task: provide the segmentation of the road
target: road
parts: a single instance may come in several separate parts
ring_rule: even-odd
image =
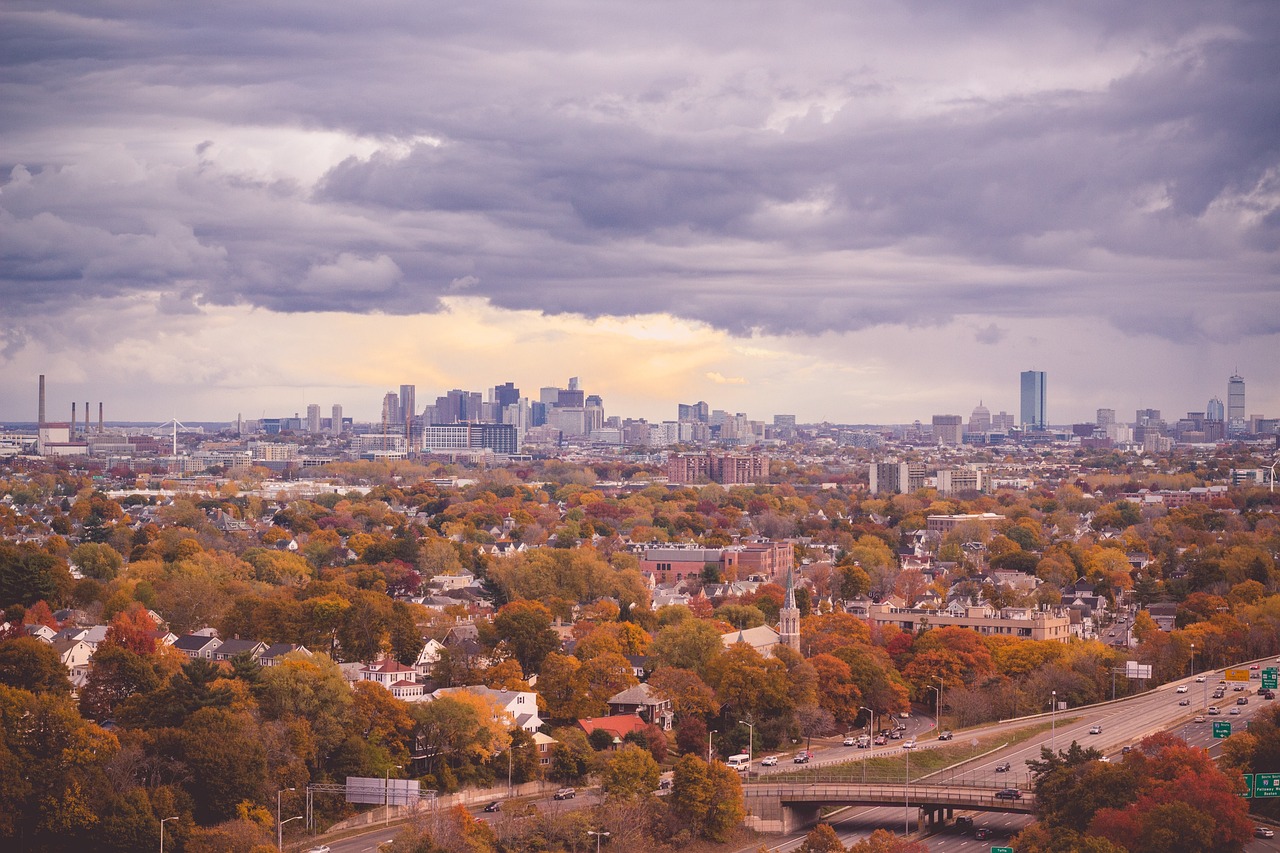
[[[1051,729],[1042,736],[938,774],[931,780],[949,784],[1030,787],[1030,777],[1025,761],[1039,758],[1041,747],[1064,749],[1074,740],[1103,752],[1109,758],[1120,757],[1123,749],[1158,731],[1171,731],[1215,754],[1218,747],[1212,736],[1211,720],[1229,720],[1237,732],[1259,709],[1271,704],[1257,695],[1258,680],[1251,680],[1243,693],[1228,689],[1223,700],[1212,700],[1211,692],[1222,678],[1221,670],[1207,673],[1204,683],[1188,678],[1168,683],[1145,694],[1082,708],[1068,708],[1034,718],[1051,720]],[[887,808],[847,808],[836,813],[837,831],[856,841],[879,826],[901,830],[902,810]],[[901,740],[873,749],[843,748],[838,740],[814,745],[812,767],[901,752]],[[376,849],[376,843],[393,837],[395,833],[379,829],[330,845],[334,853],[362,853]],[[918,737],[921,747],[937,746],[934,718],[915,714],[901,722],[907,726],[905,735]],[[938,850],[990,850],[988,845],[947,832],[930,837],[930,848]],[[998,840],[1002,831],[1011,835],[1028,821],[1024,816],[983,813],[978,825],[991,825]],[[983,726],[955,734],[957,741],[1026,727],[1028,718]],[[756,759],[753,773],[767,775],[795,769],[788,755],[782,755],[776,768],[760,768],[761,753]],[[786,851],[799,844],[804,832],[770,840],[769,851]],[[1280,851],[1277,841],[1257,839],[1246,848],[1250,851]],[[1192,719],[1216,701],[1224,713],[1195,724]],[[1239,707],[1233,704],[1239,696],[1246,695],[1250,704]],[[1270,658],[1255,662],[1262,666],[1280,666]],[[995,768],[1008,761],[1012,768],[1000,774]],[[1101,734],[1089,733],[1094,725],[1102,727]],[[1240,709],[1239,716],[1227,713],[1232,707]],[[1188,693],[1177,693],[1180,685],[1187,685]],[[1191,699],[1191,705],[1179,705],[1182,699]],[[580,795],[577,807],[588,802]],[[1237,664],[1245,668],[1255,661]]]

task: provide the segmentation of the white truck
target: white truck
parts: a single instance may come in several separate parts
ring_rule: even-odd
[[[750,756],[747,754],[736,754],[730,756],[726,762],[727,766],[741,773],[747,772],[750,767]]]

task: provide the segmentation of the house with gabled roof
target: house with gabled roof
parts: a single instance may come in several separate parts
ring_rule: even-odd
[[[458,687],[440,688],[430,695],[435,698],[463,691],[485,698],[509,714],[521,728],[530,733],[537,731],[542,725],[537,703],[537,694],[533,692],[491,688],[475,685]]]
[[[258,657],[259,666],[268,667],[278,665],[284,656],[297,652],[307,657],[313,656],[311,652],[300,644],[284,643],[276,643],[267,647]]]
[[[212,660],[214,652],[222,645],[222,641],[216,637],[197,634],[188,634],[178,637],[172,647],[193,659],[202,658]]]
[[[634,714],[649,723],[666,730],[671,730],[674,717],[672,702],[657,695],[656,691],[648,683],[642,683],[619,692],[607,700],[611,716],[627,714]]]
[[[263,641],[235,638],[225,641],[213,652],[212,659],[221,662],[230,662],[232,658],[240,654],[247,653],[255,662],[268,647]]]

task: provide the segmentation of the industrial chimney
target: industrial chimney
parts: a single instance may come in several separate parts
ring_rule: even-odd
[[[77,404],[73,401],[71,405],[71,418],[69,435],[74,435],[77,423]]]
[[[104,419],[103,402],[99,401],[98,418],[98,434],[100,435],[104,434]]]
[[[45,405],[46,401],[45,388],[45,375],[39,374],[39,381],[38,412],[38,420],[40,427],[46,423],[46,410]]]
[[[90,428],[90,402],[86,400],[84,411],[84,415],[85,419],[84,424],[84,431],[85,435],[88,435]]]

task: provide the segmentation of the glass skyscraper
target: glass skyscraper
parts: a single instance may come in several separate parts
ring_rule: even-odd
[[[1045,371],[1024,371],[1020,374],[1021,380],[1021,424],[1024,429],[1043,429],[1046,425]]]

